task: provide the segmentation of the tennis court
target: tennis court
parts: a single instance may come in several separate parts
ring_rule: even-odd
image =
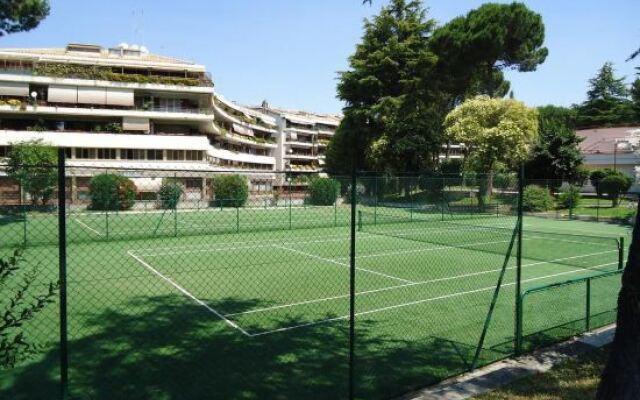
[[[140,374],[138,362],[113,367],[114,359],[137,359],[153,364],[157,352],[172,355],[195,349],[208,349],[195,364],[194,376],[207,381],[207,391],[218,390],[229,381],[253,394],[271,396],[274,390],[294,396],[341,397],[346,392],[342,383],[346,377],[350,299],[350,206],[337,204],[329,207],[244,208],[112,213],[72,212],[67,214],[70,390],[99,396],[100,392],[117,393],[128,398],[144,398],[158,388],[178,388],[181,366],[179,362]],[[428,207],[404,208],[358,205],[355,262],[356,364],[358,391],[363,398],[384,398],[428,381],[435,381],[469,370],[504,263],[506,270],[478,363],[483,364],[512,355],[515,329],[516,265],[515,249],[508,256],[516,225],[515,216],[490,213],[473,215],[436,212]],[[617,270],[620,262],[619,237],[628,235],[628,228],[580,221],[560,221],[527,216],[523,237],[521,282],[523,289]],[[581,327],[585,295],[575,289],[535,294],[525,306],[524,336],[561,338]],[[24,257],[49,262],[43,269],[43,281],[57,278],[57,215],[33,215],[3,223],[0,231],[19,242],[26,235],[29,246]],[[594,327],[611,321],[619,275],[594,283],[591,306]],[[51,308],[32,326],[39,336],[57,346],[58,312]],[[292,374],[300,379],[300,384],[272,387],[269,381]],[[113,371],[102,375],[98,382],[87,379],[112,364]],[[248,369],[261,371],[247,378],[237,373]],[[146,383],[151,391],[136,392],[132,387]],[[305,377],[311,373],[317,381],[308,388]],[[392,374],[393,385],[381,378]],[[156,337],[171,337],[156,344]],[[335,369],[336,377],[326,371]]]

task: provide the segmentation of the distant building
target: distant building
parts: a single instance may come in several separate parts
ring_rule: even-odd
[[[640,156],[637,151],[638,147],[636,143],[637,140],[635,136],[640,132],[640,127],[616,127],[614,128],[604,128],[580,130],[577,131],[577,136],[584,139],[580,145],[580,149],[585,158],[585,164],[591,168],[608,168],[615,169],[635,178],[636,178],[636,167],[640,166]]]

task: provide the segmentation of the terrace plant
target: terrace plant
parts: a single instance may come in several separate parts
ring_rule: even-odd
[[[238,175],[221,175],[213,178],[214,202],[214,206],[219,207],[243,207],[247,202],[249,193],[248,190],[248,181],[246,176]]]
[[[24,268],[25,262],[22,249],[15,249],[13,254],[7,257],[0,258],[0,370],[4,368],[11,368],[21,361],[29,358],[35,354],[41,345],[33,341],[27,333],[27,326],[32,321],[46,308],[55,301],[59,286],[57,282],[52,282],[42,285],[43,282],[39,279],[39,269],[35,267],[28,269]]]
[[[92,178],[89,185],[89,189],[91,201],[90,206],[91,210],[109,211],[114,210],[127,210],[132,208],[135,203],[135,199],[137,191],[135,184],[129,179],[123,176],[114,174],[101,174]]]

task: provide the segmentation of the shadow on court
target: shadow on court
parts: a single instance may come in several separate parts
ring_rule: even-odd
[[[79,321],[70,321],[69,357],[71,399],[116,399],[176,399],[344,399],[348,393],[348,322],[344,321],[256,337],[247,337],[205,311],[201,306],[188,302],[178,295],[134,299],[124,307],[108,310]],[[362,321],[357,323],[356,362],[357,397],[365,399],[388,398],[461,372],[469,365],[473,353],[467,345],[442,338],[429,337],[425,334],[421,340],[407,336],[405,340],[382,336],[376,332],[377,321]],[[17,400],[30,399],[55,399],[58,393],[58,352],[52,350],[41,359],[12,372],[13,383],[10,389],[0,389],[0,398]],[[228,300],[208,303],[217,309],[248,310],[260,306],[261,302]],[[280,322],[282,327],[299,324],[304,321],[291,319]],[[397,326],[398,332],[409,331],[411,327]]]

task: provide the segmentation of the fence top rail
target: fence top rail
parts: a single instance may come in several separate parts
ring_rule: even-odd
[[[523,299],[528,295],[532,293],[544,291],[552,288],[570,285],[576,284],[589,281],[596,279],[600,279],[611,276],[622,274],[625,270],[616,270],[601,273],[585,277],[577,278],[555,283],[537,286],[532,287],[527,289],[522,292],[521,297]]]

